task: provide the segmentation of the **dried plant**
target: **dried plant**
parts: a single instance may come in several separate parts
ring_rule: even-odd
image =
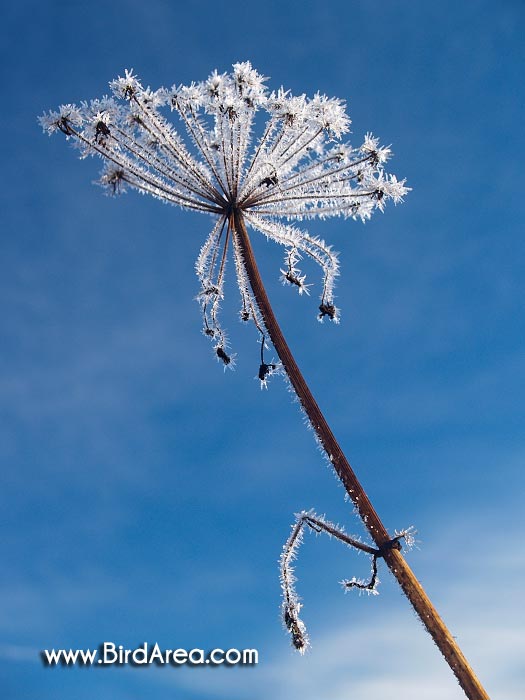
[[[226,366],[233,365],[228,339],[219,320],[227,258],[231,248],[241,299],[240,319],[254,323],[261,340],[259,379],[264,387],[270,375],[281,370],[290,383],[324,453],[338,475],[377,548],[360,545],[373,556],[374,584],[378,557],[384,559],[452,669],[469,698],[479,700],[489,698],[400,552],[402,535],[389,536],[330,429],[298,367],[280,329],[261,280],[246,225],[285,247],[281,281],[308,295],[311,288],[299,266],[302,258],[310,259],[321,267],[322,281],[318,310],[318,320],[339,321],[339,312],[334,301],[334,282],[338,274],[337,254],[323,240],[288,222],[336,216],[365,220],[389,201],[400,203],[409,188],[383,169],[392,152],[369,133],[357,149],[341,139],[351,125],[343,101],[317,94],[312,98],[292,95],[283,88],[270,92],[265,85],[266,80],[247,62],[235,64],[231,74],[212,73],[206,81],[154,91],[143,87],[131,70],[109,84],[114,96],[66,106],[39,118],[46,133],[62,132],[79,150],[81,156],[98,155],[105,161],[100,183],[112,196],[131,188],[171,203],[210,215],[215,220],[196,262],[204,334],[213,341],[214,354]],[[288,568],[304,525],[327,532],[355,547],[341,531],[310,513],[301,517],[289,541],[282,572],[291,586],[291,572]],[[284,618],[297,647],[304,649],[305,629],[298,616],[299,605],[289,586],[285,591]],[[187,135],[185,140],[163,114],[164,109],[175,111]],[[264,350],[271,341],[281,364],[265,361]],[[261,136],[253,143],[259,125]],[[264,126],[259,118],[266,113]]]

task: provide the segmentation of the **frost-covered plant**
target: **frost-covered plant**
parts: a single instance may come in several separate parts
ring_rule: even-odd
[[[317,318],[338,321],[339,313],[334,301],[334,283],[339,271],[336,253],[321,239],[288,222],[338,216],[366,221],[376,209],[383,211],[387,201],[401,202],[409,188],[383,169],[392,153],[369,133],[357,148],[342,140],[351,125],[343,101],[317,94],[312,98],[292,95],[283,88],[269,92],[264,79],[248,62],[234,64],[232,74],[212,73],[206,81],[154,90],[144,87],[131,71],[111,82],[112,96],[75,105],[68,104],[39,118],[46,133],[62,132],[79,150],[81,156],[98,155],[105,161],[100,183],[113,196],[131,188],[173,204],[210,215],[215,220],[196,262],[204,332],[212,341],[216,357],[228,367],[232,364],[227,338],[218,318],[220,302],[223,298],[226,263],[231,248],[241,299],[240,319],[254,322],[262,342],[258,376],[263,387],[272,373],[281,372],[288,379],[324,453],[343,484],[377,549],[367,546],[374,560],[383,558],[452,669],[470,699],[489,700],[459,648],[400,552],[399,535],[391,537],[377,514],[328,425],[294,359],[276,319],[257,266],[246,225],[286,248],[280,280],[307,295],[311,288],[298,264],[303,257],[318,263],[323,275]],[[327,532],[350,545],[345,535],[311,513],[297,524],[282,565],[289,566],[304,525]],[[285,623],[301,649],[305,628],[298,616],[299,604],[289,588],[284,610]],[[263,352],[269,340],[281,363],[266,362]],[[163,115],[165,110],[174,112],[186,137]]]
[[[218,320],[219,304],[223,297],[227,254],[232,251],[241,299],[241,320],[254,322],[263,339],[266,331],[250,286],[241,245],[233,224],[234,213],[241,214],[247,225],[285,247],[285,267],[281,271],[282,281],[308,294],[306,276],[296,267],[302,256],[319,264],[323,275],[318,317],[338,321],[338,311],[334,303],[334,282],[339,270],[337,256],[323,240],[285,221],[341,216],[368,220],[375,209],[383,210],[387,199],[399,203],[408,189],[392,175],[386,175],[383,168],[391,152],[369,133],[357,149],[340,140],[351,124],[342,101],[317,94],[310,100],[304,95],[295,97],[282,88],[271,92],[265,86],[266,79],[247,62],[234,64],[232,74],[214,73],[202,82],[152,90],[143,86],[131,70],[109,84],[114,96],[64,106],[39,118],[47,133],[62,132],[79,150],[82,156],[99,155],[105,162],[99,183],[112,194],[120,194],[130,187],[176,205],[209,214],[216,220],[197,258],[196,270],[201,286],[199,297],[203,315],[204,333],[212,339],[216,355],[226,366],[231,362],[226,335]],[[176,114],[189,138],[188,144],[162,113],[167,109]],[[254,133],[258,112],[268,119],[258,139]]]

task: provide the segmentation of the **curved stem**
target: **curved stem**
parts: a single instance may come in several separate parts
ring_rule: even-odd
[[[489,700],[489,696],[481,685],[474,672],[398,548],[385,548],[391,538],[360,483],[331,430],[297,365],[275,317],[259,272],[241,211],[235,209],[230,216],[232,228],[242,254],[249,281],[257,304],[271,340],[303,409],[307,415],[323,449],[344,486],[368,532],[380,550],[384,548],[383,558],[427,630],[443,655],[469,700]]]

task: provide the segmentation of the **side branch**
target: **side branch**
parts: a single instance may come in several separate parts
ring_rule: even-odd
[[[349,546],[372,555],[371,579],[367,582],[354,577],[349,580],[344,580],[340,582],[347,591],[354,588],[373,594],[377,594],[378,573],[377,560],[384,555],[384,550],[375,549],[348,535],[337,526],[329,522],[323,517],[318,516],[313,511],[296,513],[296,522],[284,547],[280,560],[281,573],[280,577],[283,594],[282,613],[283,622],[291,637],[292,645],[303,655],[309,645],[305,624],[300,617],[300,612],[302,607],[294,585],[296,581],[292,564],[297,557],[299,547],[302,542],[303,532],[306,527],[317,533],[324,532]],[[412,541],[412,534],[410,529],[400,533],[388,543],[387,548],[400,548],[400,539],[405,538]]]
[[[302,406],[320,442],[371,537],[382,553],[385,561],[424,625],[443,655],[469,700],[489,700],[489,696],[481,685],[474,672],[398,548],[388,548],[391,537],[380,519],[344,454],[314,398],[295,361],[276,319],[259,272],[241,211],[234,209],[230,216],[232,229],[242,255],[250,284],[264,324],[285,371]]]

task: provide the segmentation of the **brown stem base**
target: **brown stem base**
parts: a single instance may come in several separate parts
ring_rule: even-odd
[[[241,211],[235,210],[230,217],[230,223],[242,253],[248,277],[256,302],[273,345],[298,398],[322,446],[346,490],[370,535],[380,550],[392,539],[380,519],[339,445],[314,398],[295,361],[275,317],[259,272]],[[489,696],[481,685],[474,672],[399,550],[386,548],[383,557],[391,571],[452,670],[469,700],[489,700]]]

